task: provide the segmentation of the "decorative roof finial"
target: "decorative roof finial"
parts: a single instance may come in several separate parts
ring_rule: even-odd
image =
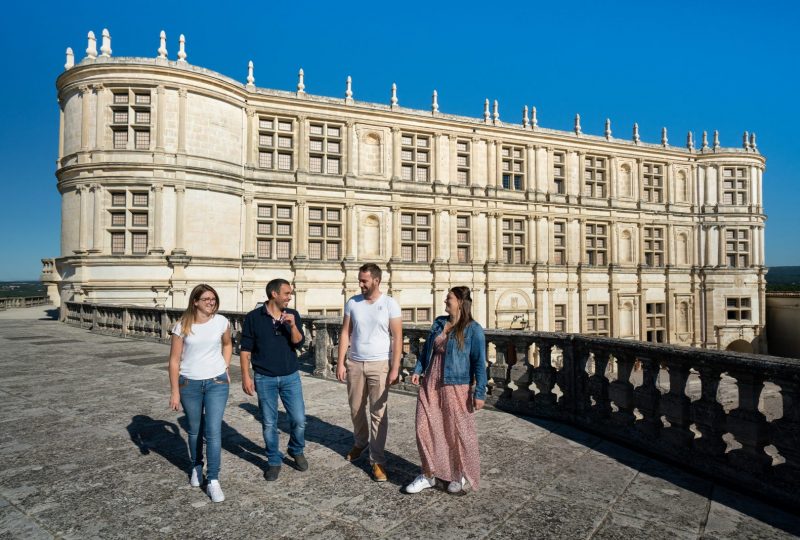
[[[352,78],[348,75],[346,79],[346,83],[345,102],[348,103],[352,103],[353,101],[352,82]]]
[[[397,91],[397,87],[396,83],[392,83],[391,96],[391,108],[396,108],[398,105]]]
[[[87,48],[85,52],[88,58],[93,60],[97,58],[96,38],[92,30],[87,33],[88,43]]]
[[[750,135],[750,146],[752,150],[757,152],[758,151],[756,141],[756,134],[757,133],[753,132]]]
[[[109,31],[106,29],[102,29],[102,43],[100,51],[101,53],[101,57],[106,57],[106,58],[110,57],[112,52],[111,47],[111,39]]]
[[[528,128],[529,124],[529,114],[528,107],[526,104],[523,108],[523,113],[522,122],[523,128]]]
[[[691,131],[687,131],[687,140],[686,144],[687,148],[691,151],[694,151],[694,144],[693,135]]]
[[[719,133],[718,129],[714,131],[713,148],[715,151],[720,148]]]
[[[668,145],[667,128],[662,126],[661,143],[663,147],[667,147]]]
[[[638,123],[634,123],[633,128],[633,134],[632,139],[635,144],[639,144],[640,140],[639,129]]]
[[[439,109],[438,100],[438,93],[434,88],[432,96],[432,113],[434,114],[438,113]]]
[[[751,149],[750,148],[749,141],[749,135],[748,131],[744,131],[743,136],[743,148],[747,150]]]
[[[484,122],[488,124],[490,120],[489,104],[489,100],[490,99],[486,98],[484,104]]]
[[[163,29],[160,33],[160,45],[157,52],[158,52],[159,58],[166,60],[168,52],[166,46],[166,34]]]
[[[576,135],[580,135],[582,133],[581,129],[580,118],[580,114],[576,114],[575,116],[574,125],[574,131]]]
[[[498,100],[496,99],[494,100],[492,117],[493,119],[493,123],[498,123],[499,119],[499,107]]]
[[[607,118],[605,122],[605,137],[608,141],[612,138],[612,134],[611,123],[610,118]]]
[[[187,55],[185,51],[185,36],[180,33],[179,42],[178,62],[186,63],[186,59]]]
[[[538,126],[537,114],[537,110],[535,106],[532,106],[532,119],[531,117],[532,128],[537,128]]]
[[[305,85],[304,82],[304,72],[302,68],[300,68],[298,74],[297,94],[304,94]]]
[[[66,52],[66,62],[64,66],[65,70],[71,69],[74,65],[74,57],[73,50],[69,47],[67,47]]]
[[[247,89],[253,90],[255,88],[254,81],[255,81],[254,76],[254,65],[252,61],[248,61],[248,67],[247,86],[246,84]]]
[[[702,140],[701,151],[708,149],[708,140],[707,131],[703,130]]]

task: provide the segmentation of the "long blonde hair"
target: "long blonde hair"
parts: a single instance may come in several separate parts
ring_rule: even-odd
[[[198,284],[191,292],[188,305],[181,317],[179,322],[181,326],[181,335],[184,337],[191,334],[191,326],[195,323],[197,308],[195,304],[199,301],[201,296],[206,292],[210,292],[214,295],[216,302],[215,301],[214,314],[219,310],[219,296],[215,289],[209,285],[205,284]]]

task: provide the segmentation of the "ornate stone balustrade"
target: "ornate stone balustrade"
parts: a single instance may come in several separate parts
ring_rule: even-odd
[[[12,297],[0,298],[0,310],[4,310],[14,308],[22,308],[46,305],[51,305],[52,303],[51,299],[46,296],[38,296],[34,297]]]
[[[635,447],[730,484],[800,508],[800,418],[800,363],[789,359],[578,335],[504,330],[487,330],[489,392],[486,403],[502,410],[567,422],[606,438]],[[168,330],[181,311],[66,303],[63,319],[68,323],[127,336],[166,340]],[[301,361],[318,377],[333,378],[340,323],[339,319],[305,319],[306,341]],[[416,392],[410,381],[410,375],[429,328],[417,325],[404,327],[405,351],[399,390]],[[240,329],[243,313],[225,313],[233,322],[235,336]]]

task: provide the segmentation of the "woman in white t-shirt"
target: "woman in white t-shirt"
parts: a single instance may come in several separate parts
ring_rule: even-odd
[[[181,405],[187,417],[190,455],[192,466],[190,485],[200,487],[203,477],[203,438],[207,447],[207,493],[213,502],[224,502],[224,495],[218,480],[221,457],[221,424],[229,392],[229,382],[228,367],[231,361],[232,347],[230,324],[224,316],[217,314],[219,307],[219,295],[210,285],[202,284],[193,288],[187,308],[172,331],[169,371],[171,393],[169,406],[173,410],[178,411]]]

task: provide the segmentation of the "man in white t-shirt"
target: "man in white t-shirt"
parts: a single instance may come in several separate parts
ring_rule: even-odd
[[[337,379],[347,383],[349,403],[354,430],[354,445],[345,458],[349,461],[357,460],[368,447],[374,481],[387,481],[384,451],[388,428],[388,419],[386,408],[389,386],[396,382],[399,374],[402,349],[402,321],[400,307],[394,299],[381,293],[379,289],[382,275],[381,269],[373,263],[368,263],[360,267],[358,277],[362,294],[350,298],[345,305],[343,322],[339,342],[337,368]]]

